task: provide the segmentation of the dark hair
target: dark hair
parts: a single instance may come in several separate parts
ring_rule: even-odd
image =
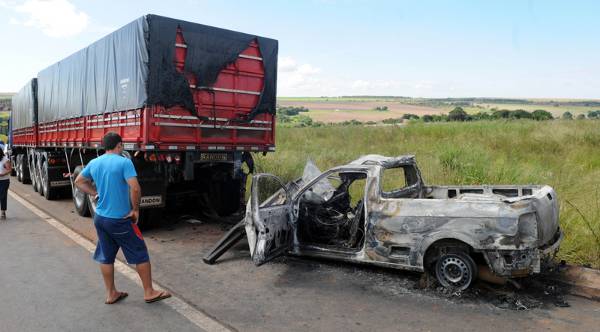
[[[111,150],[115,149],[118,144],[122,142],[122,138],[119,134],[112,132],[108,132],[103,138],[103,146],[105,150]]]
[[[0,148],[0,160],[4,158],[5,154],[3,150],[3,149]]]

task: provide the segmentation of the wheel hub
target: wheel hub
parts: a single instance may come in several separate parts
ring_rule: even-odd
[[[455,286],[460,286],[464,284],[469,278],[470,273],[466,262],[454,257],[448,257],[443,260],[441,267],[441,271],[442,275],[447,281]]]

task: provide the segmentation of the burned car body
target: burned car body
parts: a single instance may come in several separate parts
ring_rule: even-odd
[[[322,173],[312,163],[308,163],[302,178],[287,184],[270,174],[256,174],[253,179],[251,197],[248,202],[246,216],[240,226],[245,228],[253,261],[259,265],[283,253],[306,256],[321,257],[416,271],[430,270],[445,287],[466,289],[477,276],[477,264],[486,264],[495,275],[506,277],[518,277],[540,272],[542,261],[556,253],[563,236],[558,223],[558,204],[556,194],[551,187],[534,185],[516,186],[428,186],[424,184],[414,156],[387,157],[369,154],[344,166],[335,167]]]

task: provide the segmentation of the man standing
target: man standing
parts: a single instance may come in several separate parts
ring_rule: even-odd
[[[126,259],[129,264],[135,264],[144,288],[144,300],[148,303],[159,301],[172,296],[168,292],[155,290],[152,285],[151,268],[147,248],[137,224],[141,191],[134,166],[131,160],[122,156],[123,148],[122,139],[117,133],[109,132],[103,137],[104,154],[88,163],[75,181],[75,185],[84,192],[97,198],[97,206],[94,221],[98,237],[97,247],[93,257],[99,263],[107,292],[106,304],[113,304],[127,297],[128,293],[117,291],[114,281],[114,263],[117,252],[121,248]]]

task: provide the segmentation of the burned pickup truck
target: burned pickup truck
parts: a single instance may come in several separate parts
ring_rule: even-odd
[[[477,277],[479,265],[486,266],[498,277],[521,277],[540,272],[544,260],[554,256],[563,237],[559,224],[559,211],[556,193],[551,187],[535,185],[429,186],[424,184],[414,156],[387,157],[369,154],[344,166],[335,167],[323,173],[311,162],[307,163],[303,177],[286,185],[270,173],[254,175],[245,218],[224,237],[205,257],[205,262],[211,264],[246,233],[253,262],[260,265],[282,254],[318,257],[417,271],[430,271],[445,288],[466,289]]]

